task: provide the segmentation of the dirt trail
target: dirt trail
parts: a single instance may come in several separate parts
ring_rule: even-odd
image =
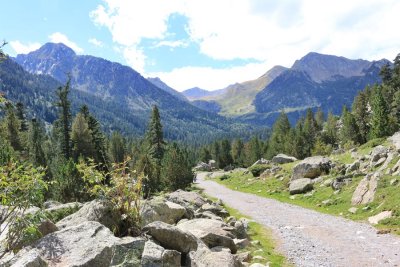
[[[339,267],[364,266],[400,266],[400,237],[388,234],[378,235],[376,229],[367,224],[356,222],[342,218],[320,213],[315,211],[246,193],[231,190],[213,181],[205,180],[206,173],[200,173],[197,177],[198,186],[204,189],[206,194],[218,198],[231,207],[252,218],[259,223],[273,230],[275,237],[280,241],[280,248],[286,255],[289,260],[297,266],[335,266]]]

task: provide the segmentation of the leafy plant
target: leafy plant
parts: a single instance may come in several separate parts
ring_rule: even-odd
[[[97,198],[102,198],[108,200],[113,204],[115,209],[120,213],[123,220],[122,221],[119,228],[115,230],[115,234],[120,236],[131,235],[137,235],[140,231],[140,202],[142,194],[142,186],[143,176],[136,173],[136,171],[132,171],[128,168],[129,158],[121,163],[114,163],[110,172],[105,174],[98,170],[97,165],[91,160],[87,163],[81,160],[77,166],[78,170],[82,175],[87,191],[93,196]],[[109,179],[108,183],[105,182]]]
[[[26,235],[35,235],[37,229],[31,225],[25,225],[24,218],[28,209],[34,205],[40,206],[44,199],[44,193],[47,189],[47,184],[42,180],[45,174],[43,168],[36,168],[29,164],[18,162],[14,160],[10,160],[7,164],[0,166],[0,200],[2,205],[0,213],[0,225],[5,226],[0,228],[0,235],[7,231],[7,250],[13,250],[18,248],[20,241],[26,238]]]

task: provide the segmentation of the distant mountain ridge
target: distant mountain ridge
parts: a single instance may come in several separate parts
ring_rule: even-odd
[[[164,125],[166,138],[177,140],[200,140],[204,135],[219,136],[226,136],[247,130],[251,131],[251,127],[237,123],[211,112],[202,110],[154,85],[134,70],[129,67],[97,57],[76,55],[74,51],[63,44],[48,43],[37,50],[25,55],[18,55],[14,60],[20,64],[23,68],[33,74],[49,75],[63,85],[69,72],[71,79],[71,86],[74,92],[80,92],[93,96],[96,100],[96,107],[89,105],[89,108],[99,108],[103,105],[107,107],[108,114],[104,119],[108,120],[110,127],[116,130],[123,128],[125,133],[133,132],[140,135],[145,131],[152,106],[158,105]],[[124,119],[124,123],[118,123],[113,126],[112,120],[119,117]]]
[[[182,94],[187,98],[192,101],[196,100],[200,100],[204,98],[215,96],[217,96],[223,94],[223,89],[211,91],[206,90],[198,87],[193,87],[195,88],[192,88],[182,91]]]
[[[147,80],[159,88],[162,89],[172,95],[184,101],[188,101],[188,99],[181,93],[169,86],[158,77],[153,77],[155,78],[149,77],[148,76]]]

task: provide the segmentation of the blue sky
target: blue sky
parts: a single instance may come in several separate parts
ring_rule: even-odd
[[[219,89],[233,83],[257,78],[275,65],[291,66],[293,62],[311,51],[354,58],[362,58],[371,60],[384,58],[393,59],[400,50],[400,38],[397,28],[400,23],[400,0],[338,0],[334,1],[302,0],[152,0],[14,0],[1,3],[3,12],[0,17],[1,33],[0,37],[10,42],[5,51],[11,55],[33,51],[47,42],[62,42],[74,49],[77,53],[98,56],[130,66],[145,76],[159,77],[178,91],[197,86],[210,90]]]

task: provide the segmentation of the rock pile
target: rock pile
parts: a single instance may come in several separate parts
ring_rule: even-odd
[[[114,236],[112,231],[116,225],[121,222],[121,217],[114,213],[108,202],[95,200],[81,205],[79,210],[56,223],[46,222],[45,225],[50,225],[51,231],[35,242],[25,247],[15,254],[10,252],[0,260],[0,266],[26,267],[31,266],[43,267],[48,266],[146,266],[150,267],[165,266],[228,266],[248,266],[249,257],[236,254],[238,250],[250,244],[246,232],[247,222],[229,216],[228,212],[217,203],[210,202],[197,193],[179,190],[164,197],[156,197],[147,201],[143,202],[141,211],[143,228],[140,236],[119,238]],[[52,209],[66,204],[50,203]]]

